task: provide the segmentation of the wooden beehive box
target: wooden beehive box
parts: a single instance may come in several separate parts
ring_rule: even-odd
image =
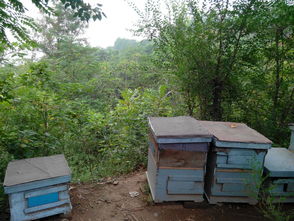
[[[265,160],[265,172],[267,175],[267,188],[269,188],[270,193],[272,197],[276,198],[276,202],[287,203],[294,203],[294,152],[291,151],[285,148],[273,148],[268,151]]]
[[[64,213],[69,213],[71,210],[71,205],[68,190],[68,184],[71,179],[70,170],[64,155],[53,155],[55,156],[33,158],[13,161],[9,163],[6,172],[4,183],[4,192],[9,195],[9,200],[11,217],[11,221],[21,221],[32,220],[54,215]]]
[[[207,171],[205,193],[209,201],[209,203],[214,204],[221,202],[231,202],[257,204],[258,182],[262,174],[264,159],[268,149],[271,147],[271,141],[256,131],[244,124],[240,123],[223,122],[201,121],[201,123],[208,131],[214,135],[213,142],[213,146],[208,156],[207,167]]]
[[[149,117],[150,135],[150,143],[148,157],[148,162],[147,177],[153,199],[155,202],[174,201],[192,201],[199,202],[203,201],[205,167],[207,154],[212,135],[204,128],[200,124],[198,121],[190,117]]]

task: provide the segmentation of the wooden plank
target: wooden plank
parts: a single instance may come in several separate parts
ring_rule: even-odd
[[[158,138],[156,139],[157,143],[161,144],[166,143],[203,143],[207,142],[207,143],[211,142],[212,138],[202,138],[198,137],[200,138]]]
[[[155,202],[155,197],[156,199],[155,194],[155,190],[154,186],[155,184],[153,180],[151,180],[150,176],[148,172],[149,171],[146,171],[146,175],[148,184],[150,188],[152,198]]]
[[[224,196],[226,197],[220,196],[208,196],[207,198],[210,204],[225,203],[247,203],[251,205],[255,205],[259,202],[255,199],[250,197],[238,197]]]
[[[215,174],[216,173],[220,172],[235,173],[252,173],[252,170],[240,169],[222,169],[216,168]]]
[[[46,210],[39,212],[29,214],[25,216],[18,220],[31,220],[38,219],[46,217],[51,216],[58,214],[65,214],[70,212],[71,208],[68,206],[61,206],[63,207],[58,207],[47,210]]]
[[[266,167],[265,169],[266,173],[270,176],[268,177],[274,177],[272,178],[276,177],[278,178],[283,177],[285,178],[290,177],[294,177],[294,171],[269,171]]]
[[[238,193],[242,192],[246,192],[247,188],[246,190],[246,186],[245,184],[237,183],[224,183],[223,186],[222,191],[225,192],[231,192],[229,193],[234,192]]]
[[[221,192],[212,191],[211,196],[223,196],[228,197],[232,196],[241,197],[248,197],[250,196],[249,192],[235,192],[229,191],[231,192],[227,192],[219,191]]]
[[[149,149],[148,156],[147,174],[147,177],[149,185],[152,194],[153,200],[155,197],[156,186],[157,172],[157,167],[156,162],[153,156],[151,151]]]
[[[218,164],[227,164],[227,159],[228,159],[226,155],[218,155],[217,153],[217,157],[216,162]]]
[[[158,155],[159,151],[159,147],[158,144],[153,136],[151,132],[149,134],[149,143],[150,141],[153,145],[154,150],[153,155],[156,162],[158,162],[159,158],[159,153]]]
[[[66,204],[70,203],[70,201],[68,200],[61,200],[63,201],[59,201],[55,202],[42,205],[29,208],[27,208],[23,211],[27,214],[27,213],[31,213],[43,210],[52,208],[60,206]]]
[[[193,168],[203,168],[206,163],[206,153],[204,152],[191,152],[185,151],[173,150],[167,149],[169,150],[160,150],[159,155],[159,166],[162,167],[174,167]]]
[[[287,190],[287,192],[294,192],[294,182],[292,183],[288,183]]]
[[[164,143],[166,144],[161,144],[159,145],[159,149],[168,150],[177,150],[181,151],[198,152],[208,152],[209,147],[209,143],[167,143],[169,144]]]
[[[154,201],[157,202],[179,201],[188,201],[201,202],[205,199],[203,199],[203,194],[168,194],[167,189],[167,185],[169,176],[199,176],[203,177],[204,173],[203,169],[197,169],[199,170],[193,169],[194,170],[182,169],[163,169],[159,168],[158,173],[156,181],[156,192]],[[203,182],[201,182],[202,184],[203,186]]]
[[[167,186],[168,195],[169,194],[203,194],[204,190],[203,189],[203,183],[199,182],[189,181],[182,181],[178,180],[172,181],[169,180]]]
[[[202,176],[190,176],[178,175],[176,176],[168,176],[168,181],[187,181],[200,182],[204,181],[204,177]]]
[[[33,197],[41,195],[43,195],[56,192],[64,191],[68,189],[68,186],[66,185],[62,185],[60,186],[56,186],[45,188],[40,189],[36,190],[33,190],[25,193],[25,198]]]
[[[162,169],[169,169],[184,170],[197,170],[195,171],[200,170],[204,170],[204,168],[191,168],[177,167],[173,167],[161,166],[157,168]]]
[[[226,142],[222,141],[214,140],[214,143],[216,147],[223,147],[232,148],[249,149],[267,149],[271,148],[271,144],[264,144],[250,143],[246,143],[230,142]]]
[[[50,186],[63,183],[67,183],[70,182],[71,178],[71,176],[61,176],[63,177],[59,177],[43,180],[27,183],[17,185],[13,186],[5,187],[4,188],[5,193],[8,194],[17,192],[21,192],[25,191],[39,188],[47,186]]]
[[[252,169],[252,167],[250,165],[246,164],[222,164],[218,163],[217,166],[219,168],[223,168],[238,169]]]
[[[281,191],[283,192],[270,192],[271,197],[272,196],[279,197],[283,198],[294,197],[294,193],[292,192],[287,192]]]
[[[276,179],[278,180],[274,180],[273,183],[276,184],[280,184],[283,183],[281,184],[288,183],[294,183],[294,179]]]
[[[227,148],[228,151],[225,152],[221,152],[216,149],[216,152],[217,156],[228,156],[228,152],[230,150],[228,149]]]
[[[10,213],[11,221],[20,221],[24,220],[24,214],[25,204],[25,200],[23,192],[19,192],[17,193],[13,193],[9,195],[9,197]]]
[[[228,164],[241,165],[246,165],[250,166],[248,165],[253,161],[253,157],[252,156],[248,156],[238,155],[240,156],[234,155],[230,155],[229,153],[228,160]]]
[[[151,141],[147,142],[149,143],[149,148],[151,151],[154,156],[155,154],[155,148],[152,142]]]
[[[271,195],[273,193],[280,193],[284,192],[284,184],[275,184],[271,187],[270,191]]]
[[[230,149],[230,151],[228,153],[229,155],[234,156],[249,156],[253,157],[257,155],[256,154],[255,150],[241,149]]]
[[[216,183],[226,183],[239,184],[243,184],[245,183],[245,179],[243,178],[217,178],[216,181]]]

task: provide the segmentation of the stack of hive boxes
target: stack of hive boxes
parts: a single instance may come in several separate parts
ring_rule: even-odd
[[[214,135],[212,147],[209,153],[207,165],[208,169],[206,179],[206,185],[205,192],[210,204],[222,202],[234,202],[256,204],[260,181],[262,174],[265,156],[268,150],[271,146],[271,141],[256,131],[241,123],[220,122],[206,121],[201,121],[201,124],[206,128]]]
[[[202,127],[200,123],[191,117],[183,117],[155,118],[149,118],[150,134],[150,143],[148,157],[148,167],[147,176],[153,199],[155,202],[172,201],[192,201],[199,202],[203,201],[205,168],[207,155],[212,136],[206,129]]]
[[[272,143],[270,140],[244,124],[239,123],[204,121],[199,121],[189,117],[182,117],[164,118],[149,118],[149,125],[151,130],[150,137],[150,144],[148,158],[148,163],[147,176],[152,195],[155,202],[172,201],[193,201],[198,202],[203,201],[203,195],[205,194],[211,204],[222,202],[239,202],[253,204],[257,203],[258,186],[262,173],[265,156]]]

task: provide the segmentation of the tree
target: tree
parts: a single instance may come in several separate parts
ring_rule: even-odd
[[[38,41],[38,45],[43,53],[48,56],[57,56],[58,50],[62,50],[61,46],[67,45],[67,48],[70,44],[81,43],[79,44],[86,43],[86,40],[80,38],[80,35],[84,33],[84,30],[88,25],[87,21],[83,21],[75,16],[75,11],[69,7],[65,9],[62,3],[57,3],[51,8],[55,16],[51,16],[46,14],[44,14],[42,19],[37,23],[38,29],[36,34],[39,38]]]
[[[224,114],[224,107],[230,107],[233,101],[237,100],[240,95],[240,84],[242,79],[238,78],[240,71],[257,64],[256,54],[247,53],[256,51],[256,32],[257,21],[252,19],[259,11],[260,4],[273,4],[257,0],[235,1],[222,1],[216,0],[204,1],[204,5],[201,9],[195,0],[183,1],[185,2],[171,0],[167,6],[167,13],[163,14],[160,10],[160,1],[147,1],[146,7],[144,12],[138,12],[141,17],[141,21],[138,25],[138,32],[140,32],[155,42],[155,50],[159,54],[160,64],[164,64],[177,77],[177,82],[185,100],[188,112],[191,115],[195,114],[202,119],[221,120],[228,118]],[[265,28],[265,24],[260,24],[261,27]],[[287,20],[286,15],[283,20]],[[231,112],[228,109],[226,113]]]
[[[36,29],[34,22],[30,17],[26,15],[27,10],[23,4],[20,0],[2,0],[0,6],[0,16],[1,14],[0,23],[0,45],[1,49],[14,46],[13,42],[8,38],[7,34],[9,31],[20,44],[29,45],[34,44],[29,35],[29,29]],[[82,0],[78,0],[74,1],[70,0],[60,0],[65,9],[69,7],[74,11],[74,16],[82,20],[87,22],[91,19],[96,20],[101,20],[103,16],[105,16],[101,9],[102,4],[97,4],[97,6],[93,7],[88,3],[86,3]],[[32,0],[32,3],[38,8],[45,13],[49,15],[54,15],[53,11],[49,4],[52,1],[46,0]]]

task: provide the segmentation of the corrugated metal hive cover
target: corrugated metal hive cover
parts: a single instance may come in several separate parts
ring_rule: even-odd
[[[70,169],[64,155],[55,155],[47,157],[43,157],[31,158],[19,160],[11,161],[8,165],[6,172],[4,183],[4,186],[11,186],[30,182],[47,179],[63,176],[67,176],[71,174]]]
[[[267,138],[253,129],[242,123],[227,122],[207,121],[200,121],[201,124],[211,133],[220,141],[229,142],[251,143],[269,144],[273,143]]]
[[[284,173],[287,177],[290,173],[290,175],[294,176],[294,153],[285,148],[273,148],[268,151],[268,152],[265,159],[265,163],[264,165],[266,169],[270,172],[275,174],[275,176],[279,176],[284,177]]]
[[[149,124],[152,130],[152,131],[157,138],[175,138],[196,137],[212,137],[212,134],[208,132],[208,130],[203,127],[197,120],[191,117],[185,116],[180,116],[178,117],[150,117],[149,120]]]

